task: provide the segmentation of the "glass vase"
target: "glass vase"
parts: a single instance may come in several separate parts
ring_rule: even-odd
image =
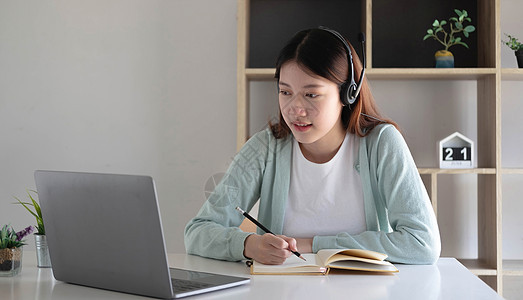
[[[8,277],[15,276],[21,272],[22,266],[23,247],[19,247],[15,248],[0,249],[0,277]]]

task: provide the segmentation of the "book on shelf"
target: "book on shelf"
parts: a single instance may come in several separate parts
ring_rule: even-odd
[[[392,263],[385,261],[387,255],[369,250],[357,249],[323,249],[314,254],[301,254],[308,261],[304,261],[293,255],[288,258],[282,265],[268,265],[253,261],[251,268],[251,274],[282,275],[327,275],[331,269],[357,271],[394,273],[399,271]]]

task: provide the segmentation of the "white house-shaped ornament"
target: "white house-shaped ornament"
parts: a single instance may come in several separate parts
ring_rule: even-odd
[[[474,162],[474,143],[472,140],[457,132],[456,132],[441,140],[438,145],[439,161],[440,168],[445,169],[450,169],[473,168]]]

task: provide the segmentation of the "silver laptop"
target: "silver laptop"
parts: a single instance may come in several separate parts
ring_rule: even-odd
[[[49,171],[35,171],[35,180],[45,226],[54,277],[58,280],[70,283],[116,291],[160,298],[179,298],[236,286],[248,283],[250,279],[188,270],[169,268],[154,182],[151,177],[142,176]]]

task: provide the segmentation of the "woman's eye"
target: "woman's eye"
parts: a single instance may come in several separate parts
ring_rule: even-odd
[[[314,98],[318,97],[318,94],[308,93],[304,95],[309,98]]]
[[[290,93],[284,90],[280,90],[279,94],[280,93],[282,95],[286,96],[290,95]]]

